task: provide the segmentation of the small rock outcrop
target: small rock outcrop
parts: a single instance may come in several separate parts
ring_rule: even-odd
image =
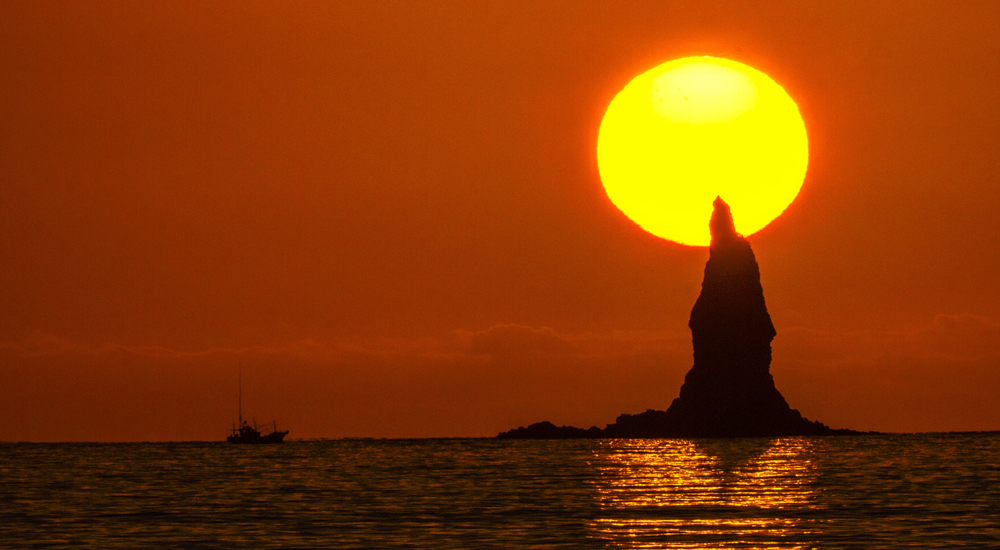
[[[524,426],[501,433],[496,437],[499,439],[570,439],[593,438],[601,438],[603,434],[602,430],[594,426],[586,430],[579,428],[568,426],[556,426],[550,422],[544,421],[530,425],[526,429]]]
[[[500,438],[537,438],[594,437],[617,438],[716,437],[740,437],[853,434],[853,430],[834,430],[818,422],[810,421],[789,406],[776,387],[769,371],[771,359],[771,343],[776,333],[765,304],[758,263],[748,241],[736,233],[729,206],[720,198],[716,198],[710,225],[712,239],[701,292],[692,310],[689,325],[692,332],[694,364],[686,376],[680,394],[666,411],[651,410],[635,415],[624,414],[603,430],[595,428],[584,430],[567,426],[559,428],[547,422],[501,433]]]

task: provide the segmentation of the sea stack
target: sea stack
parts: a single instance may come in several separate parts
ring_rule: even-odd
[[[692,333],[694,364],[687,374],[679,396],[659,419],[647,426],[633,425],[642,415],[619,419],[609,430],[614,431],[619,424],[622,432],[662,431],[663,435],[687,437],[733,437],[825,434],[833,432],[823,424],[806,420],[796,410],[791,409],[777,388],[769,371],[771,359],[771,344],[776,332],[766,307],[758,264],[748,241],[736,232],[729,206],[720,198],[716,198],[710,224],[711,237],[710,256],[705,268],[701,292],[692,310],[689,325]]]
[[[651,410],[635,415],[623,414],[602,430],[555,426],[546,422],[502,433],[499,438],[632,438],[749,437],[809,435],[843,435],[859,433],[852,430],[832,429],[821,423],[807,420],[789,406],[775,386],[770,370],[771,342],[777,334],[765,304],[758,263],[748,241],[736,232],[729,206],[717,196],[710,222],[711,240],[709,259],[705,268],[701,292],[692,310],[689,322],[694,350],[694,365],[687,374],[679,395],[666,411]]]

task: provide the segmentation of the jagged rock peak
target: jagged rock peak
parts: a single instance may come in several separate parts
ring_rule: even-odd
[[[623,414],[602,430],[595,427],[586,430],[543,422],[501,433],[498,438],[525,439],[604,438],[751,437],[858,434],[850,430],[834,430],[821,423],[808,420],[790,406],[777,389],[770,371],[772,355],[771,342],[776,333],[765,303],[759,267],[749,242],[736,232],[730,207],[718,196],[713,203],[713,213],[709,222],[712,239],[701,292],[692,310],[689,325],[691,330],[694,364],[688,373],[677,397],[666,411],[651,409],[636,415]]]
[[[721,199],[721,196],[717,196],[713,203],[713,212],[709,223],[712,240],[712,245],[721,244],[734,241],[740,238],[740,235],[736,232],[729,205]]]

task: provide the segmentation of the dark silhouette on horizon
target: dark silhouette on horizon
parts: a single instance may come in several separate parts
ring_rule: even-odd
[[[692,333],[694,364],[686,376],[678,396],[666,411],[650,410],[636,415],[623,414],[602,430],[594,426],[587,430],[543,422],[501,433],[496,437],[507,439],[720,437],[746,437],[857,434],[852,430],[834,430],[819,422],[809,420],[790,407],[776,387],[769,371],[771,359],[771,344],[776,332],[766,308],[758,265],[749,242],[736,232],[729,206],[717,196],[710,224],[711,237],[710,256],[705,268],[702,290],[692,310],[689,323]]]
[[[252,425],[242,418],[242,369],[240,364],[238,374],[238,427],[234,424],[231,434],[227,438],[227,442],[237,444],[273,444],[282,443],[284,438],[290,431],[278,431],[276,425],[276,421],[273,422],[273,428],[271,433],[262,436],[254,419]]]

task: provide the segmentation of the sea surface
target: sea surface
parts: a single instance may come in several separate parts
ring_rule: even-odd
[[[0,443],[0,547],[86,546],[90,547],[355,548],[673,548],[1000,547],[1000,433],[990,433],[716,440],[603,440],[523,441],[468,439],[292,441],[274,446],[239,446],[222,443],[51,444]]]

